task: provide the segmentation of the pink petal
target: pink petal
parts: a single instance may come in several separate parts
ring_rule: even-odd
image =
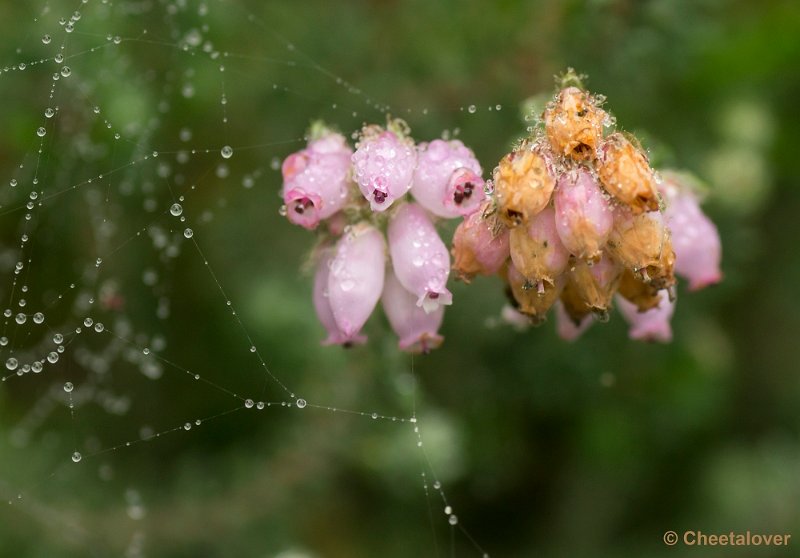
[[[509,258],[509,233],[507,228],[503,227],[499,234],[495,236],[488,221],[483,218],[482,211],[479,210],[464,218],[455,231],[453,241],[454,268],[463,279],[467,280],[477,274],[491,275],[498,272],[503,264]]]
[[[389,249],[395,273],[401,284],[408,290],[418,297],[417,303],[427,312],[431,312],[441,305],[448,305],[452,303],[452,295],[446,287],[450,266],[448,250],[424,210],[418,204],[408,203],[399,208],[389,223],[388,229]]]
[[[411,192],[417,202],[430,212],[440,217],[451,218],[470,214],[477,209],[485,197],[483,180],[481,176],[481,167],[471,150],[458,140],[446,141],[439,139],[418,145],[418,162],[414,174]]]
[[[403,350],[411,352],[426,352],[439,346],[444,339],[437,332],[443,320],[444,306],[440,306],[428,314],[416,304],[417,296],[406,290],[401,284],[390,267],[387,271],[382,298],[382,306],[393,330],[399,338],[399,347]]]
[[[313,302],[319,320],[328,333],[328,337],[322,342],[323,346],[333,344],[348,345],[354,343],[359,344],[367,341],[365,336],[356,334],[348,337],[339,328],[334,317],[330,304],[328,290],[330,267],[333,261],[334,251],[330,249],[326,249],[319,260],[314,279]]]
[[[399,138],[394,132],[386,131],[379,134],[365,138],[361,142],[352,157],[354,177],[364,197],[368,200],[373,211],[381,212],[387,209],[397,199],[401,197],[410,189],[416,162],[416,152],[411,143]]]
[[[582,168],[563,173],[559,178],[554,196],[554,203],[556,214],[556,226],[561,240],[566,248],[577,257],[594,258],[598,256],[610,233],[613,223],[613,209],[602,189],[592,174]]]
[[[670,321],[674,312],[675,302],[670,300],[666,290],[661,290],[659,306],[643,312],[639,312],[637,306],[620,296],[616,297],[617,306],[625,319],[630,324],[629,335],[631,339],[666,343],[672,340],[672,333]]]
[[[672,234],[672,245],[676,256],[675,269],[677,274],[687,279],[691,290],[697,290],[722,280],[722,274],[720,269],[721,253],[721,243],[718,231],[713,222],[703,213],[696,195],[688,188],[668,177],[662,185],[662,192],[667,202],[667,207],[664,213],[665,220]]]
[[[380,297],[383,288],[385,265],[385,247],[383,237],[379,231],[371,226],[362,224],[355,227],[338,241],[336,248],[336,254],[330,266],[330,274],[328,280],[328,299],[336,325],[347,338],[353,338],[360,331],[372,312]]]
[[[290,222],[311,229],[315,228],[321,220],[327,219],[342,208],[347,200],[351,151],[341,134],[332,133],[319,139],[312,141],[306,149],[291,155],[284,160],[282,171],[284,179],[283,190],[283,198],[286,209],[286,215]]]

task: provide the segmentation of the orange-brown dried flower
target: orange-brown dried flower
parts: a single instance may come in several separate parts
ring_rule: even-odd
[[[546,133],[554,151],[560,155],[564,155],[576,160],[590,160],[596,158],[596,150],[602,139],[604,122],[607,117],[606,113],[598,107],[590,94],[576,87],[567,87],[558,93],[554,102],[547,107],[544,113],[544,121]]]
[[[555,185],[555,180],[545,155],[538,149],[532,149],[531,144],[525,143],[519,148],[508,154],[501,160],[494,174],[494,194],[499,218],[509,229],[526,222],[547,206],[550,201]]]
[[[534,324],[541,323],[546,319],[546,315],[557,299],[562,289],[562,281],[557,281],[555,285],[542,280],[537,284],[528,281],[511,263],[507,271],[507,280],[518,311],[529,317]]]
[[[645,154],[620,133],[614,133],[600,147],[600,154],[597,165],[598,175],[602,184],[607,191],[617,199],[631,208],[634,213],[640,213],[646,211],[655,211],[659,209],[659,202],[654,172],[649,163]]]
[[[667,228],[659,260],[656,264],[648,266],[640,272],[642,280],[659,289],[666,289],[673,286],[676,281],[674,271],[676,255],[673,249],[671,235]]]
[[[562,243],[556,230],[555,213],[553,207],[547,207],[538,214],[526,225],[516,227],[511,230],[509,239],[510,255],[516,269],[529,280],[534,282],[545,281],[554,284],[555,278],[563,272],[567,267],[570,257],[569,253]]]
[[[640,313],[659,306],[660,298],[659,288],[636,277],[631,270],[625,270],[623,273],[619,283],[618,292],[621,296],[635,305]]]
[[[612,257],[626,268],[638,273],[650,266],[658,266],[662,260],[662,255],[668,236],[668,231],[664,225],[662,214],[658,212],[652,212],[635,214],[626,207],[617,207],[615,211],[614,224],[607,245],[607,250]]]
[[[578,260],[568,274],[567,280],[562,297],[562,302],[568,315],[577,323],[589,312],[602,315],[610,309],[613,295],[617,288],[624,268],[607,256],[603,256],[600,260],[590,265],[587,261]]]

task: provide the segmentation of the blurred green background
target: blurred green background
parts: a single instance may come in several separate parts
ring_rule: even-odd
[[[800,218],[796,134],[800,126],[800,4],[793,0],[766,2],[711,0],[304,2],[165,1],[53,2],[0,4],[0,237],[3,307],[17,311],[21,283],[28,285],[26,312],[45,311],[45,325],[6,323],[1,358],[39,359],[53,349],[53,332],[68,334],[68,347],[56,365],[0,384],[0,497],[0,556],[269,556],[292,557],[481,555],[458,528],[450,529],[437,493],[427,502],[420,473],[428,470],[409,424],[311,408],[243,409],[182,431],[181,424],[239,407],[241,402],[186,373],[186,369],[244,397],[278,402],[286,396],[264,373],[197,249],[181,235],[187,225],[272,373],[311,403],[407,418],[415,400],[428,454],[459,521],[491,556],[677,556],[689,550],[662,544],[665,530],[745,531],[794,534],[789,548],[700,548],[703,556],[800,556],[800,372],[796,349],[800,323]],[[589,75],[589,89],[604,94],[621,127],[638,133],[658,164],[693,170],[710,185],[706,209],[721,229],[725,282],[700,293],[679,292],[672,345],[631,343],[619,315],[594,327],[574,345],[558,340],[551,324],[522,333],[495,324],[504,297],[496,279],[453,285],[456,303],[446,314],[442,349],[413,360],[403,355],[380,312],[368,323],[369,344],[354,349],[324,348],[310,298],[311,278],[300,272],[313,238],[278,216],[280,177],[274,165],[296,148],[311,119],[323,118],[347,133],[385,117],[375,105],[407,119],[417,141],[457,133],[489,171],[526,127],[519,107],[532,95],[551,92],[554,75],[571,66]],[[88,315],[127,341],[108,333],[70,334]],[[24,211],[38,163],[39,192],[30,222]],[[28,233],[24,273],[13,274],[23,233]],[[183,194],[185,224],[166,211]],[[178,427],[178,431],[126,448],[124,443]],[[81,11],[70,34],[57,22]],[[74,419],[62,385],[73,381]],[[223,161],[218,152],[225,143],[234,147],[234,157]],[[36,128],[47,125],[41,158]],[[77,447],[86,457],[76,465],[68,458]],[[51,60],[65,40],[65,62]],[[59,107],[53,120],[42,117],[47,106]],[[51,79],[65,63],[70,76]]]

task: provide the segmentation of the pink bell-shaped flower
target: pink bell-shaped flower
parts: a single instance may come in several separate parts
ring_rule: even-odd
[[[485,198],[484,181],[481,177],[481,168],[472,151],[459,140],[446,141],[439,139],[418,145],[417,165],[414,175],[411,192],[416,201],[426,209],[437,216],[448,218],[468,215],[476,210]]]
[[[350,161],[352,151],[341,134],[329,132],[320,138],[309,142],[308,147],[287,157],[282,164],[283,184],[282,195],[288,220],[307,229],[314,229],[320,221],[328,218],[341,209],[347,201]]]
[[[395,132],[387,130],[383,131],[371,130],[361,140],[352,158],[354,178],[373,211],[382,212],[392,205],[395,200],[403,196],[411,187],[417,156],[412,141],[406,138],[400,138]]]
[[[368,319],[379,299],[383,289],[385,266],[385,246],[383,237],[379,231],[370,225],[360,224],[344,234],[337,243],[335,256],[331,262],[328,280],[328,299],[335,323],[345,338],[350,339],[355,337]]]
[[[563,244],[571,253],[580,258],[594,259],[598,257],[603,246],[606,242],[613,225],[613,209],[600,185],[590,172],[581,167],[564,173],[559,177],[554,197],[554,204],[556,215],[556,227]]]
[[[509,232],[505,226],[494,232],[491,222],[483,217],[483,211],[479,210],[466,217],[457,227],[453,237],[453,245],[452,252],[455,260],[453,267],[461,279],[468,281],[477,274],[490,275],[498,272],[503,264],[509,258]]]
[[[620,296],[616,297],[617,306],[629,325],[629,337],[635,340],[654,341],[666,343],[672,340],[672,331],[670,321],[674,312],[675,302],[670,299],[667,290],[659,291],[660,299],[658,306],[644,312],[640,312],[636,305]]]
[[[417,296],[417,304],[427,312],[432,312],[440,305],[448,305],[452,303],[452,295],[446,287],[450,266],[448,251],[427,214],[418,204],[408,203],[399,208],[389,223],[388,228],[389,249],[395,273],[401,284],[409,291]]]
[[[381,300],[384,311],[393,330],[399,338],[399,349],[414,353],[426,353],[432,349],[436,348],[443,342],[443,337],[437,334],[443,320],[444,306],[440,306],[434,310],[428,313],[417,305],[417,297],[402,286],[391,268],[386,271],[383,294]]]
[[[347,346],[351,344],[359,344],[366,342],[366,337],[358,334],[348,336],[344,334],[337,324],[330,305],[328,289],[329,285],[330,268],[334,257],[334,250],[330,248],[322,252],[314,277],[313,303],[319,320],[328,333],[328,337],[321,343],[325,345],[339,344]]]
[[[697,197],[688,186],[682,184],[680,175],[673,173],[664,173],[664,180],[660,186],[667,205],[664,215],[667,224],[672,234],[672,244],[675,255],[675,272],[689,281],[689,290],[697,290],[720,281],[723,277],[720,270],[721,250],[721,243],[718,231],[715,225],[702,211]]]

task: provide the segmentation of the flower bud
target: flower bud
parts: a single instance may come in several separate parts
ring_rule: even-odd
[[[613,227],[608,240],[607,249],[611,256],[626,268],[640,274],[650,266],[658,267],[662,260],[662,255],[668,235],[668,231],[664,225],[662,214],[656,211],[636,214],[626,207],[619,206],[615,209]]]
[[[544,281],[536,283],[531,283],[517,270],[512,262],[508,267],[506,276],[513,298],[516,303],[518,311],[530,317],[533,324],[538,324],[546,320],[546,314],[558,298],[563,283],[559,278],[554,284]]]
[[[314,229],[320,221],[328,218],[341,209],[347,200],[351,151],[342,135],[334,133],[329,133],[321,138],[310,142],[307,148],[291,155],[285,159],[282,166],[283,186],[282,194],[288,220],[307,229]]]
[[[606,117],[606,113],[598,107],[590,95],[586,92],[576,87],[567,87],[558,93],[554,102],[550,103],[544,112],[544,120],[546,133],[554,152],[578,160],[594,159],[597,147],[602,139],[604,121]]]
[[[448,305],[452,303],[452,295],[446,287],[450,266],[448,250],[425,212],[418,204],[409,203],[401,206],[389,222],[388,229],[389,249],[395,274],[403,287],[418,297],[417,304],[427,312],[432,312],[440,305]]]
[[[629,337],[634,340],[655,341],[666,343],[672,339],[672,333],[670,321],[674,311],[675,302],[671,301],[666,291],[662,289],[659,293],[659,305],[644,312],[639,311],[635,305],[621,297],[617,297],[617,306],[626,320],[630,324]]]
[[[597,169],[600,180],[605,189],[618,200],[630,207],[634,213],[658,210],[659,204],[654,173],[645,154],[620,133],[615,133],[608,137],[600,147]]]
[[[416,162],[416,152],[410,139],[400,137],[392,131],[379,131],[375,129],[368,129],[352,157],[354,178],[373,211],[381,212],[387,209],[397,199],[401,197],[410,189]]]
[[[526,143],[503,158],[494,173],[494,191],[499,217],[510,229],[521,223],[526,223],[549,204],[556,183],[549,163],[541,149],[536,149],[531,145]]]
[[[502,226],[493,226],[491,217],[486,217],[483,211],[479,210],[464,218],[456,229],[453,238],[452,254],[454,258],[453,268],[461,279],[467,282],[477,274],[486,275],[491,275],[498,272],[503,264],[509,258],[509,230]]]
[[[359,344],[366,342],[366,337],[358,334],[345,335],[336,323],[330,304],[328,289],[329,285],[330,268],[334,257],[334,250],[326,249],[322,253],[315,273],[313,295],[313,303],[319,320],[328,333],[328,337],[321,343],[325,345],[338,344],[346,346],[355,343]]]
[[[472,151],[459,140],[446,141],[439,139],[418,145],[417,165],[414,175],[411,192],[416,201],[427,210],[440,217],[451,218],[468,215],[478,208],[485,197],[484,182],[481,176],[481,168]]]
[[[555,302],[556,330],[559,337],[567,341],[574,341],[580,337],[591,325],[594,321],[590,315],[586,314],[576,322],[566,311],[562,302],[559,300]]]
[[[381,295],[383,289],[385,266],[385,247],[383,237],[379,231],[371,226],[363,224],[356,226],[340,238],[336,246],[336,254],[330,266],[330,273],[328,279],[328,299],[335,322],[342,334],[348,339],[354,338],[368,319]]]
[[[565,270],[569,262],[570,254],[559,239],[555,218],[555,210],[551,207],[547,207],[530,219],[527,225],[518,226],[510,231],[510,255],[516,269],[527,279],[533,283],[544,281],[554,284],[555,278]]]
[[[596,259],[609,236],[613,223],[613,208],[603,191],[592,174],[583,168],[579,168],[563,173],[558,180],[558,185],[554,195],[554,205],[556,214],[555,223],[562,242],[569,252],[580,258]]]
[[[399,349],[414,353],[426,353],[438,347],[443,342],[443,338],[437,333],[443,320],[444,306],[440,306],[428,314],[417,305],[417,297],[402,286],[390,267],[386,273],[383,293],[381,299],[383,308],[393,330],[399,338]]]
[[[720,281],[722,277],[720,269],[721,245],[719,234],[715,225],[701,210],[697,196],[686,186],[681,183],[681,177],[673,173],[665,173],[665,179],[662,185],[662,192],[665,196],[667,203],[664,215],[672,234],[672,242],[676,257],[675,270],[678,274],[688,280],[690,290],[697,290]]]

